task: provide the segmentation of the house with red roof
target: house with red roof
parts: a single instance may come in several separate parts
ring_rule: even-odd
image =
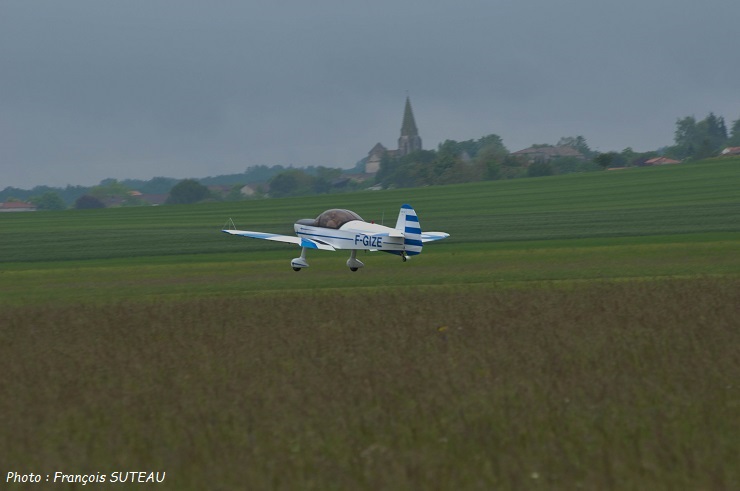
[[[535,162],[548,162],[554,159],[566,157],[574,158],[580,160],[587,160],[580,152],[573,148],[568,146],[551,146],[544,145],[540,146],[535,146],[514,152],[510,155],[522,158],[528,163],[531,164]]]
[[[720,155],[723,156],[740,156],[740,147],[725,147],[727,148],[723,149]]]
[[[35,211],[37,210],[36,206],[30,203],[13,201],[0,204],[0,212],[22,212]]]
[[[650,159],[644,162],[644,165],[649,166],[667,165],[676,164],[680,164],[680,161],[664,157],[655,157],[657,158]]]

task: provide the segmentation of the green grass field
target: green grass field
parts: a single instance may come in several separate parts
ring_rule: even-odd
[[[231,218],[239,228],[292,233],[292,224],[297,218],[314,217],[327,208],[338,207],[353,209],[366,219],[394,223],[401,204],[408,202],[418,210],[423,229],[448,231],[456,244],[475,242],[490,247],[503,242],[590,238],[609,238],[735,232],[740,232],[739,161],[728,159],[667,168],[651,168],[427,188],[218,204],[16,214],[1,215],[0,264],[75,260],[132,258],[190,254],[210,254],[245,251],[278,250],[273,243],[241,243],[215,233]]]
[[[740,160],[715,160],[688,165],[430,188],[221,204],[0,215],[0,472],[90,474],[134,470],[167,471],[167,489],[740,489],[740,356],[740,191]],[[351,208],[367,219],[393,224],[401,203],[415,206],[423,229],[448,231],[450,239],[425,246],[424,253],[408,262],[381,253],[360,254],[367,267],[354,274],[343,264],[349,254],[312,251],[309,269],[296,274],[288,266],[298,247],[227,236],[219,231],[230,217],[240,228],[291,234],[293,222],[333,207]]]

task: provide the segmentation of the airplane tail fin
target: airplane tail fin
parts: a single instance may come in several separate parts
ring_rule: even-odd
[[[395,229],[404,233],[404,243],[406,256],[412,256],[420,254],[422,250],[422,233],[418,217],[414,209],[409,204],[405,204],[401,207],[396,224]]]

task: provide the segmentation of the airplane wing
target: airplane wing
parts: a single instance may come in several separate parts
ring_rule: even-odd
[[[449,237],[449,233],[439,232],[424,232],[421,234],[422,242],[427,242],[439,240]]]
[[[290,236],[268,233],[248,231],[224,229],[223,232],[228,234],[247,237],[295,244],[310,249],[315,249],[335,251],[336,249],[331,245],[318,241],[294,236]]]

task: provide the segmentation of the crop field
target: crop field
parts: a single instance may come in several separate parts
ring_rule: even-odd
[[[112,472],[166,471],[165,489],[740,489],[740,160],[717,160],[688,165],[418,189],[200,205],[0,215],[0,471],[26,473],[106,476],[107,483],[87,484],[94,489],[109,488]],[[353,274],[344,264],[349,253],[309,251],[310,268],[295,274],[288,264],[300,251],[294,246],[228,236],[219,232],[230,218],[242,229],[291,234],[293,222],[333,207],[351,208],[368,220],[393,224],[402,202],[415,206],[423,229],[450,232],[449,240],[425,245],[423,254],[404,263],[390,254],[360,253],[365,268]],[[10,489],[38,489],[44,485],[10,484]]]

